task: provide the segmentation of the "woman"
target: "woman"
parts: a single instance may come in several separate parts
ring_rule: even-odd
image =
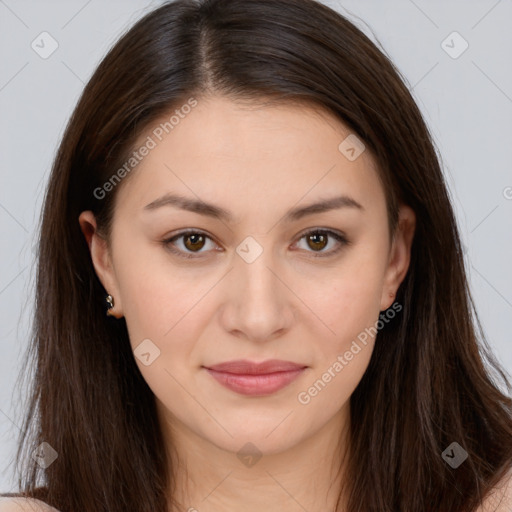
[[[501,391],[490,370],[498,372],[510,392],[510,384],[472,320],[473,309],[456,222],[433,143],[419,111],[394,66],[363,33],[335,11],[311,0],[177,0],[146,15],[113,47],[87,85],[66,130],[49,181],[40,236],[36,315],[32,352],[37,372],[19,450],[21,500],[8,496],[0,506],[3,512],[23,506],[64,512],[286,510],[371,512],[511,510],[512,401]]]

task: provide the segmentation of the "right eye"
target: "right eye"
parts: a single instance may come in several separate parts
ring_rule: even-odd
[[[209,240],[213,242],[212,238],[200,231],[192,230],[186,230],[165,239],[161,242],[168,250],[180,257],[187,258],[187,259],[201,257],[193,255],[196,253],[200,254],[207,251],[201,251],[205,246],[207,241]],[[176,244],[177,239],[182,243]],[[181,245],[182,248],[177,248],[177,246]]]

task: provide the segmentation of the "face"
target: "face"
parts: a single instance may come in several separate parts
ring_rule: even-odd
[[[310,106],[242,106],[222,97],[198,98],[197,105],[159,140],[153,127],[141,136],[137,149],[151,138],[155,145],[118,187],[110,248],[94,231],[95,223],[91,212],[84,212],[79,220],[90,245],[94,266],[107,292],[115,296],[114,316],[125,317],[138,368],[156,396],[159,412],[171,426],[225,450],[236,451],[250,441],[263,453],[275,453],[292,448],[347,414],[349,398],[362,377],[371,356],[379,313],[392,305],[397,288],[407,272],[415,215],[404,205],[400,212],[400,228],[394,240],[389,239],[385,197],[372,157],[367,149],[354,159],[351,151],[341,152],[339,146],[351,132],[334,117]],[[281,363],[260,368],[236,364],[214,371],[215,365],[241,360],[256,363],[278,359]],[[330,208],[307,208],[334,200]],[[182,197],[181,203],[164,199],[170,195]]]

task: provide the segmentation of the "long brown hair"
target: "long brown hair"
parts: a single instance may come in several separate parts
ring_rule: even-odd
[[[409,271],[396,296],[404,311],[379,332],[368,369],[351,397],[351,436],[348,478],[344,482],[349,512],[472,511],[512,466],[512,404],[509,381],[488,346],[470,294],[464,257],[454,214],[432,138],[403,79],[383,51],[342,15],[313,0],[180,0],[164,4],[137,22],[110,50],[86,86],[64,134],[49,179],[40,232],[36,290],[36,312],[26,368],[34,368],[33,384],[17,453],[20,494],[40,498],[63,512],[166,512],[174,489],[174,469],[166,458],[153,395],[134,362],[125,322],[105,316],[105,291],[97,277],[78,220],[80,212],[92,209],[102,232],[108,237],[118,186],[101,198],[94,194],[130,156],[135,140],[153,121],[192,98],[219,93],[235,100],[305,101],[331,112],[365,143],[374,156],[386,194],[390,231],[395,232],[399,200],[412,207],[418,216]],[[29,455],[44,441],[58,453],[57,459],[44,470]],[[441,453],[456,441],[469,455],[456,470],[446,463]]]

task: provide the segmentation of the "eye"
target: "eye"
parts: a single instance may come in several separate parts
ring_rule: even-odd
[[[324,257],[331,256],[338,253],[343,247],[349,245],[350,243],[346,237],[341,233],[330,230],[315,229],[307,232],[302,235],[299,240],[300,241],[304,239],[307,247],[314,250],[310,251],[306,248],[306,252],[313,252],[312,257]],[[333,240],[334,249],[324,251],[325,247],[329,246],[331,239]]]
[[[194,230],[186,230],[162,241],[163,245],[174,254],[187,259],[200,257],[200,254],[209,250],[219,250],[215,245],[211,237],[200,231]],[[298,241],[305,239],[307,246],[313,251],[309,251],[306,247],[306,252],[311,252],[313,257],[326,257],[336,254],[345,246],[350,244],[347,238],[341,233],[330,230],[316,229],[302,234]],[[334,241],[332,245],[336,246],[327,251],[323,250],[328,246],[331,239]],[[208,240],[213,247],[208,248]],[[202,251],[206,246],[206,250]],[[180,241],[180,243],[175,242]]]
[[[200,250],[207,246],[207,240],[213,242],[211,238],[203,232],[191,230],[187,230],[167,239],[162,242],[171,252],[185,258],[195,258],[194,253],[208,252]],[[181,244],[175,244],[175,241],[180,240],[181,239]],[[181,248],[176,248],[176,245],[181,246]]]

